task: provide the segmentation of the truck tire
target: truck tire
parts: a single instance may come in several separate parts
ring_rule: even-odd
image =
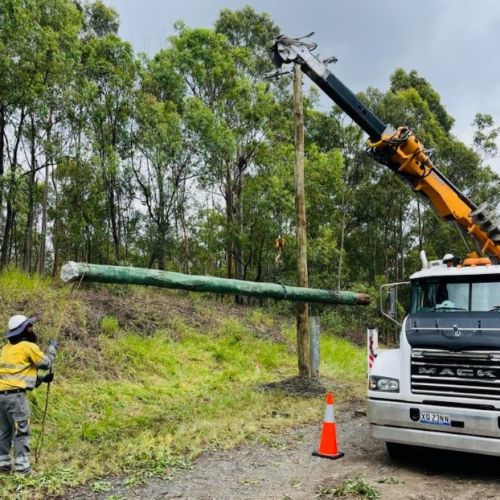
[[[401,459],[406,457],[404,456],[407,456],[408,447],[404,445],[398,443],[386,442],[386,445],[389,456],[394,459]]]

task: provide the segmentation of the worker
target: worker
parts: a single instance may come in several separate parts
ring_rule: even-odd
[[[46,354],[41,351],[37,344],[37,337],[33,330],[33,323],[37,320],[35,316],[14,315],[10,318],[6,335],[8,342],[0,351],[0,472],[4,473],[13,471],[25,475],[30,475],[32,471],[29,463],[30,413],[26,391],[31,390],[43,382],[50,383],[53,379],[52,373],[38,375],[37,369],[50,369],[56,356],[57,344],[56,340],[51,340]],[[10,458],[11,447],[13,451],[13,467]]]
[[[448,253],[446,254],[445,254],[442,260],[443,263],[448,267],[453,267],[454,265],[455,258],[452,253]]]

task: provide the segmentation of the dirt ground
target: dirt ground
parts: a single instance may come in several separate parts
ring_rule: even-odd
[[[455,499],[500,498],[500,459],[472,455],[410,449],[404,460],[393,460],[388,455],[384,444],[370,440],[365,417],[362,402],[336,411],[340,446],[346,457],[336,461],[311,456],[311,452],[317,445],[321,424],[291,430],[277,437],[275,441],[264,445],[251,443],[229,452],[212,452],[204,455],[189,469],[177,472],[171,479],[152,479],[145,484],[131,488],[124,487],[122,479],[109,480],[113,488],[102,494],[83,489],[69,493],[65,498],[88,499],[124,498],[129,499],[273,499],[286,500],[339,498],[334,493],[335,488],[347,480],[362,478],[379,491],[381,499]]]

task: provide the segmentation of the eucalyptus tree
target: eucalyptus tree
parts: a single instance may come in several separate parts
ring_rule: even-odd
[[[364,153],[364,139],[362,130],[356,125],[348,120],[340,109],[335,106],[327,113],[312,109],[306,115],[306,142],[308,150],[316,148],[325,154],[340,153],[342,158],[340,163],[342,172],[333,192],[338,195],[329,201],[330,208],[334,210],[325,221],[331,225],[327,232],[333,240],[329,243],[332,249],[332,254],[330,258],[330,265],[336,264],[336,270],[331,274],[337,274],[336,285],[339,290],[347,277],[347,266],[349,262],[345,262],[345,242],[347,229],[351,224],[351,210],[353,199],[353,193],[361,180],[368,174],[363,170],[366,165],[362,157]],[[322,246],[326,245],[324,240]]]
[[[148,265],[150,268],[156,261],[159,269],[166,270],[166,258],[168,254],[172,256],[174,216],[185,210],[188,180],[192,175],[193,159],[195,155],[195,149],[188,132],[183,128],[182,115],[183,82],[180,75],[176,73],[167,52],[161,51],[150,61],[146,61],[141,74],[141,87],[136,98],[135,120],[136,124],[132,146],[134,152],[131,163],[141,200],[146,208],[147,216],[147,226],[152,226],[152,231],[147,231],[153,235]]]
[[[496,125],[492,116],[484,113],[476,113],[472,124],[475,129],[473,137],[473,148],[475,152],[480,158],[482,167],[479,172],[473,188],[474,196],[479,200],[487,201],[490,209],[495,210],[500,217],[500,175],[493,170],[489,164],[492,159],[498,159],[498,143],[500,132],[500,127]]]
[[[269,52],[269,45],[280,33],[280,29],[274,22],[268,13],[258,13],[250,6],[248,5],[239,10],[222,9],[214,25],[216,32],[225,35],[228,41],[232,46],[246,49],[247,53],[247,57],[238,61],[240,70],[246,73],[246,75],[258,82],[269,72],[273,70],[273,66]]]
[[[259,214],[259,206],[244,207],[245,199],[252,197],[244,195],[245,183],[262,171],[267,175],[275,175],[271,166],[271,150],[278,148],[280,144],[289,142],[293,139],[290,88],[287,79],[270,79],[266,77],[274,69],[269,53],[269,44],[280,34],[280,29],[274,22],[269,14],[256,12],[250,5],[238,10],[222,9],[215,23],[216,32],[225,35],[231,46],[242,50],[242,56],[235,59],[236,71],[249,82],[255,96],[261,94],[258,115],[250,120],[241,112],[240,121],[246,129],[257,131],[258,148],[247,160],[234,162],[234,168],[231,177],[233,186],[231,189],[234,201],[231,213],[235,220],[232,245],[233,256],[236,262],[236,275],[240,278],[246,276],[248,266],[257,265],[256,276],[262,276],[262,256],[274,246],[268,242],[279,237],[281,223],[277,223],[281,215],[273,223],[259,226],[267,229],[268,233],[261,231],[255,232],[256,225],[249,219],[247,225],[246,214]],[[264,203],[263,212],[267,210],[265,199],[261,198]],[[293,191],[287,194],[293,196]],[[228,181],[229,188],[232,183]]]
[[[5,0],[0,11],[0,64],[2,76],[0,87],[0,177],[4,180],[7,171],[7,182],[2,184],[2,192],[6,199],[5,217],[0,262],[5,266],[12,252],[14,229],[20,234],[16,218],[23,210],[24,228],[24,245],[16,245],[23,248],[25,269],[31,269],[32,259],[33,236],[37,171],[44,170],[45,175],[41,211],[41,233],[39,255],[39,269],[43,271],[45,260],[45,241],[48,219],[48,170],[53,161],[53,127],[61,104],[60,99],[69,77],[77,48],[78,33],[81,23],[81,16],[74,3],[67,0],[51,0],[44,2],[25,0]]]
[[[473,145],[475,150],[484,159],[493,157],[498,154],[498,144],[497,144],[500,133],[500,127],[495,125],[492,115],[483,113],[476,113],[472,124],[475,129],[473,139]]]
[[[130,132],[132,124],[138,65],[132,46],[118,36],[119,19],[117,12],[100,1],[78,4],[82,19],[81,29],[79,35],[79,53],[73,79],[67,87],[65,104],[66,144],[64,153],[59,160],[58,172],[53,177],[54,204],[54,239],[57,243],[54,248],[54,266],[67,255],[78,255],[104,262],[119,262],[128,257],[131,247],[129,239],[135,237],[129,225],[135,226],[137,221],[131,206],[135,195],[130,188],[130,177],[124,166],[129,154]],[[71,204],[77,192],[81,192],[81,210],[71,210]]]
[[[9,0],[4,2],[0,11],[0,170],[1,181],[0,190],[0,205],[3,217],[2,239],[0,259],[0,265],[4,266],[10,257],[12,246],[12,237],[17,211],[18,189],[18,170],[20,166],[19,154],[28,107],[33,101],[34,86],[32,82],[34,64],[33,57],[36,43],[30,33],[40,33],[34,13],[37,7],[34,1],[27,5],[19,0]],[[3,205],[4,198],[6,202],[5,213]]]
[[[40,47],[42,54],[43,92],[36,104],[35,115],[39,121],[41,161],[37,162],[33,159],[30,163],[31,171],[39,169],[44,172],[43,183],[43,191],[37,264],[38,273],[45,274],[46,256],[46,243],[48,235],[50,179],[50,171],[57,163],[65,148],[65,108],[67,101],[67,93],[75,74],[80,54],[79,34],[81,30],[82,20],[81,15],[73,3],[66,0],[52,0],[41,4],[41,18],[46,34],[44,45]],[[26,248],[28,248],[31,238],[26,238]],[[31,231],[28,218],[27,231]],[[29,268],[31,259],[26,259]]]
[[[182,77],[187,90],[184,115],[186,124],[199,141],[199,154],[202,161],[200,172],[201,186],[206,189],[219,191],[224,203],[226,222],[226,268],[228,277],[233,277],[233,259],[236,260],[236,276],[242,278],[245,258],[242,254],[241,237],[245,225],[242,204],[245,177],[258,168],[255,160],[263,150],[269,148],[269,136],[273,129],[272,117],[276,102],[266,83],[253,82],[242,68],[253,56],[248,48],[231,45],[225,35],[209,29],[190,29],[180,24],[178,35],[171,38],[171,47],[168,51],[177,71]]]
[[[137,79],[138,64],[131,46],[113,33],[107,33],[102,36],[88,36],[82,48],[82,70],[85,81],[86,100],[85,104],[86,118],[89,124],[88,133],[92,149],[91,163],[98,169],[102,178],[102,185],[105,195],[108,226],[113,244],[113,256],[109,257],[116,262],[121,261],[123,243],[122,236],[123,222],[121,217],[124,189],[121,176],[122,170],[122,157],[130,143],[129,132]]]
[[[63,260],[71,260],[93,262],[107,262],[109,258],[107,249],[109,240],[109,234],[106,228],[107,212],[106,199],[102,197],[103,189],[103,181],[99,171],[92,162],[81,158],[68,157],[60,160],[52,176],[56,200],[51,213],[54,219],[53,236],[54,256],[53,269],[54,275],[58,270]]]
[[[19,171],[22,167],[21,162],[22,140],[29,110],[33,105],[39,85],[40,68],[36,65],[37,40],[42,34],[42,29],[36,18],[37,5],[35,1],[26,3],[14,0],[4,2],[0,11],[0,69],[1,73],[0,88],[0,173],[2,182],[0,200],[6,202],[5,211],[2,204],[3,219],[2,240],[0,258],[0,265],[5,266],[11,256],[17,214],[21,206],[22,190],[20,184]]]

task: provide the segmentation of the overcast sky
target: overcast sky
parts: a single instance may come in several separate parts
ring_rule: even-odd
[[[173,26],[175,21],[182,20],[190,27],[211,27],[221,8],[238,9],[247,4],[253,6],[258,12],[269,12],[285,34],[299,36],[314,30],[319,53],[323,56],[335,55],[340,61],[330,69],[355,92],[364,90],[371,85],[386,90],[391,73],[399,66],[407,70],[415,69],[432,84],[439,93],[448,111],[456,120],[453,132],[467,144],[471,144],[472,132],[471,123],[476,112],[491,113],[496,123],[500,125],[500,0],[422,0],[415,2],[400,0],[266,0],[104,0],[118,11],[121,21],[120,35],[133,43],[135,50],[154,54],[158,49],[167,46],[167,37],[174,33]],[[500,172],[500,159],[494,161],[496,171]]]

